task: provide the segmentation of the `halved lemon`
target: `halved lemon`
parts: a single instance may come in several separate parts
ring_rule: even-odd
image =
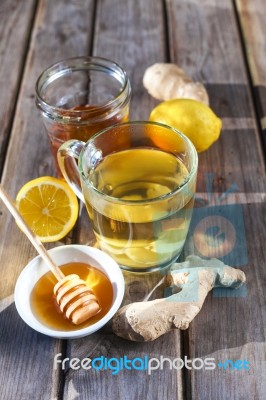
[[[77,197],[67,183],[62,180],[49,176],[45,176],[27,182],[19,191],[16,198],[16,204],[18,209],[26,222],[32,230],[39,238],[43,242],[52,242],[60,240],[67,235],[74,226],[78,217],[78,204]]]

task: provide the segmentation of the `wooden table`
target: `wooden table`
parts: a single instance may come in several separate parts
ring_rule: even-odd
[[[2,183],[13,198],[25,182],[38,176],[55,174],[47,137],[34,101],[36,79],[44,68],[61,59],[78,55],[95,55],[113,59],[127,70],[133,89],[131,120],[147,119],[152,108],[158,103],[148,95],[142,84],[142,78],[146,67],[156,62],[175,62],[195,79],[204,83],[210,96],[211,107],[223,120],[222,135],[218,142],[199,156],[198,192],[192,227],[183,256],[195,252],[194,231],[201,220],[215,214],[224,218],[236,234],[235,246],[226,259],[229,265],[241,267],[247,276],[247,287],[239,291],[215,291],[209,295],[201,311],[187,331],[174,331],[150,343],[128,342],[117,337],[107,328],[87,338],[69,341],[55,340],[37,333],[27,326],[17,314],[13,299],[14,286],[20,271],[36,253],[11,218],[4,206],[0,204],[1,267],[0,292],[0,400],[59,399],[141,399],[246,400],[266,398],[266,294],[266,208],[265,204],[266,178],[265,172],[266,116],[266,6],[265,0],[144,0],[85,0],[81,1],[47,0],[2,0],[0,4],[0,99],[1,143],[0,162]],[[217,367],[213,370],[165,369],[153,371],[149,376],[147,371],[124,370],[115,375],[108,371],[60,369],[53,370],[54,356],[59,353],[69,357],[141,357],[196,358],[215,357]],[[67,241],[75,243],[91,243],[93,236],[88,230],[88,218],[84,215]],[[217,365],[228,359],[248,361],[250,368],[234,369]]]

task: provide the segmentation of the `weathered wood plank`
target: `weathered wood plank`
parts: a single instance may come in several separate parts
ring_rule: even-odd
[[[265,382],[257,380],[266,372],[263,363],[265,352],[266,305],[263,290],[266,274],[264,266],[266,257],[265,248],[265,170],[251,97],[234,12],[231,1],[216,2],[215,0],[187,1],[168,0],[167,5],[170,35],[171,61],[176,62],[193,76],[207,85],[213,109],[225,122],[221,138],[213,147],[199,156],[199,168],[198,191],[206,193],[205,202],[197,201],[189,238],[186,248],[185,254],[198,253],[196,230],[202,220],[201,233],[207,235],[208,219],[216,214],[217,227],[222,217],[229,223],[236,235],[234,243],[232,237],[224,236],[233,243],[232,250],[228,255],[223,254],[230,265],[242,266],[247,276],[247,289],[240,292],[216,291],[208,297],[200,313],[185,334],[187,357],[192,358],[214,357],[217,364],[229,358],[246,360],[251,363],[250,370],[235,371],[227,370],[217,367],[214,371],[198,370],[186,371],[187,391],[188,398],[200,400],[213,399],[264,399],[266,394]],[[212,192],[222,195],[227,189],[245,194],[251,199],[245,203],[232,203],[227,195],[212,204]],[[230,235],[228,228],[220,234]]]
[[[106,0],[97,3],[97,15],[94,38],[93,55],[101,55],[114,60],[120,64],[127,72],[132,85],[131,120],[147,120],[151,110],[158,102],[151,98],[147,93],[142,83],[143,76],[146,68],[156,62],[165,62],[167,51],[163,15],[163,8],[161,2],[122,1],[116,0],[107,6]]]
[[[265,174],[251,98],[246,76],[233,9],[230,0],[218,3],[214,0],[177,0],[167,0],[171,61],[176,62],[195,78],[206,83],[214,110],[223,118],[224,126],[222,137],[210,150],[200,155],[200,165],[198,191],[206,194],[203,207],[197,209],[185,253],[195,252],[194,229],[199,221],[215,211],[232,223],[238,234],[234,253],[229,255],[229,262],[243,265],[248,278],[247,292],[237,292],[239,296],[231,297],[228,292],[216,292],[209,296],[202,310],[188,332],[183,335],[175,332],[148,344],[129,343],[113,336],[108,326],[99,333],[87,338],[67,342],[68,357],[129,357],[154,357],[183,358],[180,336],[187,338],[185,353],[190,357],[214,357],[217,362],[228,359],[245,359],[251,363],[251,371],[225,371],[221,369],[196,371],[186,375],[187,387],[186,398],[198,399],[265,399],[265,328],[266,324],[264,287],[265,277]],[[4,184],[13,197],[24,182],[36,176],[54,173],[48,143],[33,99],[35,81],[40,72],[49,64],[62,58],[87,53],[90,48],[95,55],[111,58],[120,63],[128,71],[133,90],[131,119],[147,118],[155,103],[142,87],[142,77],[146,67],[157,61],[165,61],[169,52],[165,44],[166,38],[162,2],[146,1],[96,1],[95,41],[91,47],[90,34],[94,21],[94,1],[72,2],[41,0],[39,4],[16,113],[3,178]],[[1,204],[0,209],[1,264],[0,311],[1,337],[0,344],[1,372],[0,381],[4,400],[19,398],[56,398],[59,385],[65,399],[82,398],[168,399],[184,398],[181,371],[169,370],[167,361],[164,369],[155,371],[149,376],[146,371],[132,371],[124,370],[113,376],[110,371],[78,370],[52,371],[54,355],[64,351],[64,343],[41,336],[30,329],[19,319],[14,306],[12,295],[16,278],[23,265],[35,254]],[[246,200],[233,204],[226,196],[217,203],[217,197],[231,187],[240,192],[239,198]],[[92,242],[93,237],[85,232],[87,224],[82,220],[73,241]],[[148,281],[146,286],[138,294],[142,296],[151,288]],[[208,195],[212,192],[219,193],[214,202]],[[208,227],[205,220],[204,230]]]
[[[77,371],[69,370],[68,372],[65,398],[72,399],[74,395],[84,398],[93,399],[99,398],[103,400],[114,399],[145,399],[149,400],[158,399],[178,399],[180,395],[180,389],[176,377],[177,372],[174,370],[163,371],[159,369],[151,371],[149,376],[147,370],[131,370],[124,368],[113,376],[111,370],[99,371],[92,369],[87,371],[81,370]],[[137,357],[143,360],[145,356],[150,359],[163,357],[171,360],[175,359],[180,351],[179,342],[176,337],[176,344],[174,338],[169,335],[169,341],[164,338],[159,338],[156,342],[140,344],[141,343],[130,343],[114,336],[113,334],[97,334],[98,341],[94,349],[92,350],[91,341],[87,340],[83,345],[83,350],[80,354],[80,359],[87,357],[92,359],[103,356],[109,359],[113,357],[119,359],[126,356],[128,360],[132,360]],[[78,350],[73,341],[72,348],[73,355],[79,354]],[[87,348],[87,355],[84,354],[84,348]],[[154,361],[153,366],[157,365]]]
[[[145,69],[154,62],[166,60],[167,47],[166,46],[162,3],[151,0],[141,1],[104,0],[97,3],[93,49],[93,55],[109,58],[119,63],[128,73],[132,86],[131,120],[148,119],[150,111],[157,102],[149,96],[143,86],[142,79]],[[104,400],[112,398],[135,399],[161,399],[165,398],[182,399],[183,395],[182,376],[180,371],[164,369],[155,371],[149,376],[147,371],[130,371],[125,369],[114,376],[108,371],[97,371],[67,370],[65,377],[65,399],[71,399],[76,396],[83,396],[92,400],[100,398]],[[130,359],[146,355],[150,358],[163,356],[173,359],[181,356],[179,332],[170,333],[166,338],[162,338],[153,343],[140,344],[136,343],[129,343],[111,334],[107,334],[103,333],[80,341],[73,341],[68,343],[68,356],[82,358],[88,357],[92,359],[98,357],[104,356],[108,358],[126,356]],[[140,285],[140,279],[136,277],[131,278],[127,288],[125,302],[128,302],[130,295],[133,302],[133,296],[138,300],[142,300],[155,284],[153,280],[146,276]]]
[[[4,160],[6,150],[14,112],[15,105],[20,83],[21,75],[24,65],[24,55],[27,49],[31,25],[31,21],[34,16],[35,8],[35,0],[28,1],[24,4],[16,0],[2,1],[0,5],[0,82],[1,86],[0,99],[0,120],[1,124],[0,143],[0,171],[2,171]]]
[[[26,181],[41,175],[54,175],[54,169],[47,138],[43,128],[40,116],[35,106],[35,81],[42,70],[54,62],[67,57],[85,54],[90,44],[90,37],[93,15],[94,2],[90,0],[79,2],[71,2],[47,0],[40,0],[38,6],[21,86],[4,170],[2,183],[13,198],[18,190]],[[1,261],[0,300],[1,312],[0,316],[1,334],[0,344],[1,348],[0,355],[1,370],[0,383],[4,391],[4,400],[23,399],[45,399],[56,398],[60,376],[60,371],[53,371],[53,356],[62,350],[62,342],[51,339],[35,332],[26,326],[19,318],[15,309],[12,295],[15,283],[19,273],[26,263],[36,254],[29,242],[23,236],[2,204],[0,204],[0,257]],[[32,7],[33,2],[18,2],[21,6],[15,12],[14,18],[19,20],[18,15],[23,9],[28,10]],[[19,29],[13,33],[19,48]],[[18,65],[23,59],[20,51]],[[30,26],[25,16],[24,24]],[[9,66],[9,73],[13,70]]]
[[[243,41],[245,48],[250,71],[257,111],[260,119],[260,123],[263,133],[264,150],[266,147],[266,78],[265,73],[266,67],[266,63],[264,55],[266,50],[265,28],[266,20],[266,6],[264,0],[256,0],[252,1],[242,0],[236,0],[236,6],[238,13],[244,41]]]

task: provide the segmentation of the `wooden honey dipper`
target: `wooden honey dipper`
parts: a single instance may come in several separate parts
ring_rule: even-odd
[[[39,239],[28,226],[8,195],[0,183],[0,197],[3,201],[25,234],[31,242],[41,257],[58,281],[54,288],[54,295],[61,311],[70,321],[76,325],[78,325],[88,320],[98,313],[101,309],[98,300],[91,289],[87,285],[85,281],[80,279],[78,275],[74,274],[65,276],[60,269],[55,263]]]

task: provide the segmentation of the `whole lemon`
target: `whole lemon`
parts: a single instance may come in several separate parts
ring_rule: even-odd
[[[198,101],[190,99],[173,99],[163,102],[153,109],[148,120],[162,123],[173,127],[188,137],[192,141],[198,153],[207,150],[220,136],[222,125],[221,119],[206,105]]]

